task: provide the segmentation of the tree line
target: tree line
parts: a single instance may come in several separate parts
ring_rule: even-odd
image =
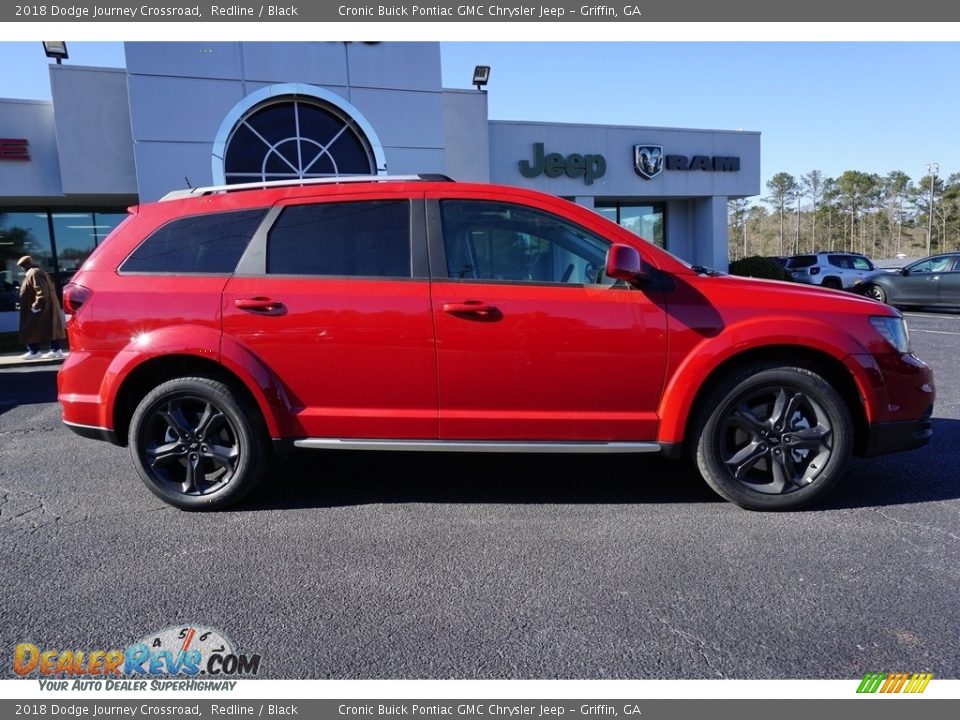
[[[939,252],[960,250],[960,172],[943,177],[927,175],[914,181],[903,171],[892,171],[884,175],[849,170],[836,178],[825,177],[821,171],[813,170],[798,177],[780,171],[766,183],[768,195],[759,200],[749,198],[729,201],[728,223],[729,255],[734,260],[753,255],[786,256],[822,250],[842,250],[860,252],[873,258],[892,258],[900,254],[915,258]],[[933,202],[931,215],[931,181]]]

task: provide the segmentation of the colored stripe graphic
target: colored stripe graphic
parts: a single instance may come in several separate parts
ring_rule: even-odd
[[[873,693],[877,691],[885,675],[881,673],[866,673],[856,693]]]
[[[914,674],[908,687],[904,692],[915,693],[923,693],[927,685],[933,677],[931,673],[921,673],[919,674]]]
[[[915,694],[923,693],[932,678],[932,673],[866,673],[856,691],[858,693],[876,693],[889,694],[901,692]]]

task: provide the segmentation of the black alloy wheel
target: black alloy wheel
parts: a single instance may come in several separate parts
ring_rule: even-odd
[[[138,472],[149,489],[168,503],[184,509],[217,509],[235,502],[252,490],[261,478],[269,451],[258,410],[223,383],[206,378],[185,378],[168,381],[156,388],[143,399],[133,416],[130,429],[130,447]]]
[[[713,397],[717,403],[705,405],[703,425],[696,452],[697,464],[708,483],[722,496],[744,507],[752,509],[792,509],[807,504],[830,490],[841,477],[852,449],[852,424],[849,411],[839,393],[820,376],[803,368],[774,367],[741,373],[722,385]]]

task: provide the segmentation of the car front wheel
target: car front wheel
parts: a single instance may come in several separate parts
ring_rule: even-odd
[[[821,498],[835,486],[840,479],[850,457],[853,443],[853,427],[850,413],[842,397],[823,377],[805,368],[762,365],[754,365],[728,377],[704,402],[698,421],[699,433],[695,446],[695,461],[706,482],[721,496],[747,509],[762,510],[788,510],[798,508]]]
[[[145,396],[136,409],[131,420],[129,438],[131,454],[141,479],[152,492],[169,504],[186,510],[220,509],[238,501],[255,488],[264,475],[270,452],[266,431],[258,410],[253,403],[224,383],[207,378],[176,378],[160,385]]]
[[[880,286],[876,284],[870,284],[865,291],[865,295],[870,298],[882,303],[887,303],[887,296],[885,290]]]

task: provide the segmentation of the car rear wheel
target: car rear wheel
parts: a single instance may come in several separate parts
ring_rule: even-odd
[[[186,510],[220,509],[240,500],[257,486],[265,472],[270,452],[267,434],[258,410],[249,400],[224,383],[207,378],[194,377],[176,379],[163,383],[145,396],[132,416],[129,434],[130,450],[138,472],[148,488],[167,503]]]
[[[884,288],[876,284],[870,284],[865,291],[865,295],[879,302],[883,303],[887,303],[887,296]]]
[[[843,288],[842,283],[838,278],[832,277],[828,277],[823,280],[822,286],[827,288],[839,290]]]
[[[822,497],[839,482],[850,456],[853,442],[853,428],[850,413],[841,395],[821,376],[805,368],[763,365],[752,365],[726,378],[704,402],[698,420],[699,434],[694,447],[695,461],[706,482],[721,496],[747,509],[762,510],[788,510],[801,507]]]

